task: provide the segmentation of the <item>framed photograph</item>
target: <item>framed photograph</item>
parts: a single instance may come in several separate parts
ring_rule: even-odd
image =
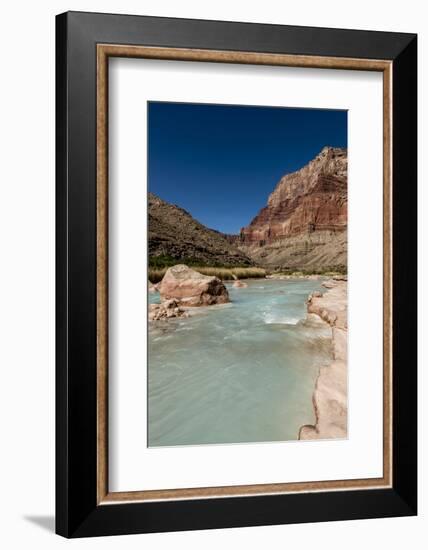
[[[416,97],[417,37],[409,34],[70,12],[56,16],[57,217],[56,530],[61,536],[74,537],[415,515],[417,510],[416,325]]]

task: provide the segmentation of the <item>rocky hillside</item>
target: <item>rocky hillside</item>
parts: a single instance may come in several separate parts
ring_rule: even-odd
[[[271,267],[312,269],[333,268],[345,268],[347,260],[347,150],[340,148],[325,147],[317,156],[299,171],[283,176],[269,197],[267,204],[251,222],[248,226],[241,230],[239,248],[257,263]]]
[[[216,266],[250,266],[254,263],[248,256],[219,232],[207,228],[196,220],[182,208],[164,201],[152,193],[149,193],[148,202],[149,257],[151,261],[158,259],[169,259],[183,263]]]

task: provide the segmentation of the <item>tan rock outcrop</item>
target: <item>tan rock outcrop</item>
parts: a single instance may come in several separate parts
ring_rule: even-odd
[[[149,304],[149,310],[148,315],[149,321],[153,321],[166,320],[171,318],[180,317],[187,317],[188,315],[185,310],[178,306],[178,302],[173,299],[169,300],[165,300],[162,304]]]
[[[324,286],[328,287],[328,291],[322,296],[312,294],[308,299],[308,317],[317,316],[332,327],[333,361],[330,365],[321,367],[317,380],[313,396],[313,403],[315,411],[316,421],[314,426],[306,425],[301,428],[299,434],[299,439],[324,439],[347,438],[347,285],[346,281],[339,281],[329,281]]]
[[[229,302],[229,297],[227,289],[220,279],[216,277],[203,275],[185,265],[180,264],[169,268],[166,272],[161,282],[158,286],[162,301],[175,299],[179,305],[191,307],[212,305],[217,304],[223,304]]]

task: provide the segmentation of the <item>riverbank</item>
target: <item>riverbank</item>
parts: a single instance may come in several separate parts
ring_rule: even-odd
[[[343,280],[328,280],[323,283],[324,287],[328,289],[322,296],[318,293],[311,294],[307,301],[308,322],[320,320],[330,326],[332,331],[333,360],[330,365],[321,367],[317,378],[313,395],[313,403],[316,419],[315,425],[305,425],[300,428],[299,439],[304,440],[342,438],[347,438],[347,301],[347,282]]]
[[[339,272],[335,271],[317,272],[312,272],[297,271],[293,272],[283,273],[281,272],[277,273],[273,273],[266,275],[266,278],[278,280],[292,280],[296,279],[319,280],[325,280],[329,279],[338,280],[346,280],[346,274]]]
[[[191,266],[192,269],[203,275],[219,277],[218,278],[223,281],[230,280],[242,279],[265,278],[267,273],[265,269],[257,267],[218,267],[196,266]],[[148,278],[151,283],[156,284],[162,280],[169,267],[158,268],[156,267],[149,267],[148,274]]]

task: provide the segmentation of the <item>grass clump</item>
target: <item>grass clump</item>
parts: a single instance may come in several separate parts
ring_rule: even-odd
[[[262,268],[256,267],[235,267],[231,268],[225,267],[196,267],[195,270],[205,275],[214,276],[218,277],[222,280],[245,279],[252,278],[262,278],[266,277],[266,270]]]
[[[196,271],[204,275],[215,276],[224,281],[227,280],[241,279],[256,278],[265,278],[267,273],[265,269],[256,267],[232,267],[188,266],[193,268]],[[154,284],[160,282],[165,274],[169,266],[161,267],[155,267],[151,265],[148,271],[148,279]],[[176,261],[173,265],[185,262]],[[190,265],[187,262],[186,265]]]
[[[343,265],[334,266],[322,268],[290,268],[284,267],[275,269],[272,273],[276,275],[283,275],[299,277],[311,275],[331,276],[346,275],[347,273],[347,267]]]
[[[191,267],[198,265],[203,265],[203,263],[191,258],[178,259],[168,255],[161,255],[157,256],[149,256],[149,264],[150,268],[161,270],[164,269],[166,270],[167,268],[181,263]]]

